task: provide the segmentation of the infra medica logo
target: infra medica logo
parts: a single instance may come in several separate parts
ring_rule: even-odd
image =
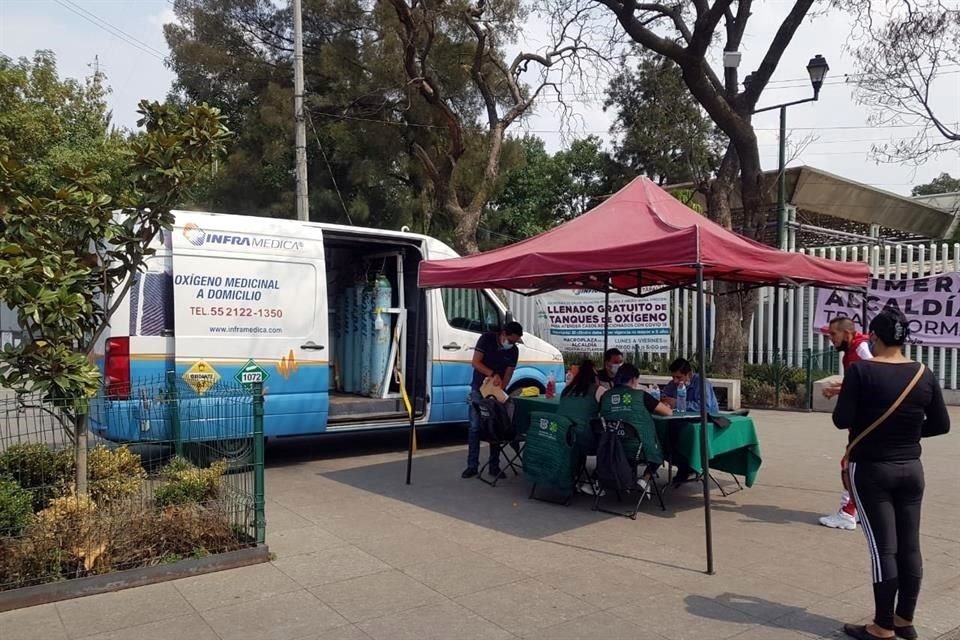
[[[193,223],[189,223],[185,225],[183,232],[185,239],[193,245],[199,247],[205,243],[206,237],[206,233],[197,225]]]
[[[304,249],[304,241],[283,238],[245,235],[233,233],[224,233],[206,232],[194,223],[189,223],[184,226],[183,235],[191,244],[198,247],[203,246],[218,245],[232,247],[248,247],[260,249],[294,251],[298,252]]]

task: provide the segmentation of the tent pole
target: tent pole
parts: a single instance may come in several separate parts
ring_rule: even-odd
[[[421,328],[423,324],[422,319],[425,313],[425,295],[421,292],[416,297],[416,320],[414,324],[414,363],[412,369],[413,376],[410,385],[411,404],[409,424],[409,432],[406,473],[406,485],[411,483],[413,453],[416,441],[417,389],[420,372],[422,336]]]
[[[700,413],[701,428],[700,433],[700,448],[702,468],[702,479],[706,544],[707,566],[707,574],[712,576],[715,572],[714,567],[710,489],[710,470],[709,463],[707,397],[704,359],[706,336],[706,330],[704,296],[704,270],[702,264],[697,264],[697,313],[698,319],[697,348],[701,358],[699,381]]]
[[[604,345],[603,349],[604,353],[604,358],[606,357],[606,353],[609,347],[609,315],[610,293],[610,277],[608,273],[606,280],[605,292],[604,329]]]
[[[862,315],[862,322],[863,332],[868,335],[869,332],[869,323],[867,315],[868,313],[868,304],[869,290],[870,289],[866,288],[863,290],[862,307],[861,311]]]

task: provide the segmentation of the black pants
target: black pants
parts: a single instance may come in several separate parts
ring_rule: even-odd
[[[919,459],[901,462],[851,462],[849,467],[851,488],[859,511],[860,520],[869,548],[872,566],[875,604],[875,624],[891,631],[894,627],[894,613],[907,621],[913,620],[922,577],[922,561],[919,540],[919,531],[924,483],[923,467]]]

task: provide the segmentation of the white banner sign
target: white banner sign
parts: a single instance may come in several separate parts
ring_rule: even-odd
[[[546,339],[563,352],[592,353],[603,351],[604,342],[604,316],[609,313],[609,346],[631,351],[636,347],[642,352],[665,353],[670,351],[670,302],[668,292],[640,299],[616,294],[609,295],[609,309],[605,308],[605,294],[590,290],[558,291],[540,296],[549,329]]]

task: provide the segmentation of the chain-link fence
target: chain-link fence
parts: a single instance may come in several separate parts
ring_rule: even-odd
[[[820,351],[806,349],[793,353],[781,352],[757,353],[738,352],[733,354],[710,353],[706,369],[708,379],[721,379],[736,378],[740,380],[741,403],[744,407],[755,408],[811,410],[815,381],[837,374],[839,370],[840,355],[836,350]],[[678,356],[689,360],[695,370],[700,370],[699,354],[647,354],[629,350],[624,352],[625,361],[635,365],[643,376],[670,376],[669,366]],[[568,366],[578,365],[584,359],[591,359],[599,369],[602,365],[603,353],[581,354],[568,353],[563,356]],[[730,399],[726,397],[728,390],[724,385],[716,385],[716,392],[721,410],[730,408]],[[749,364],[748,355],[755,357],[760,364]],[[738,365],[743,368],[739,374],[729,372]]]
[[[111,397],[101,395],[87,402],[66,401],[39,394],[18,394],[0,390],[0,591],[211,555],[261,544],[264,540],[263,421],[263,390],[220,382],[208,389],[195,390],[171,375],[169,379],[141,381]]]

